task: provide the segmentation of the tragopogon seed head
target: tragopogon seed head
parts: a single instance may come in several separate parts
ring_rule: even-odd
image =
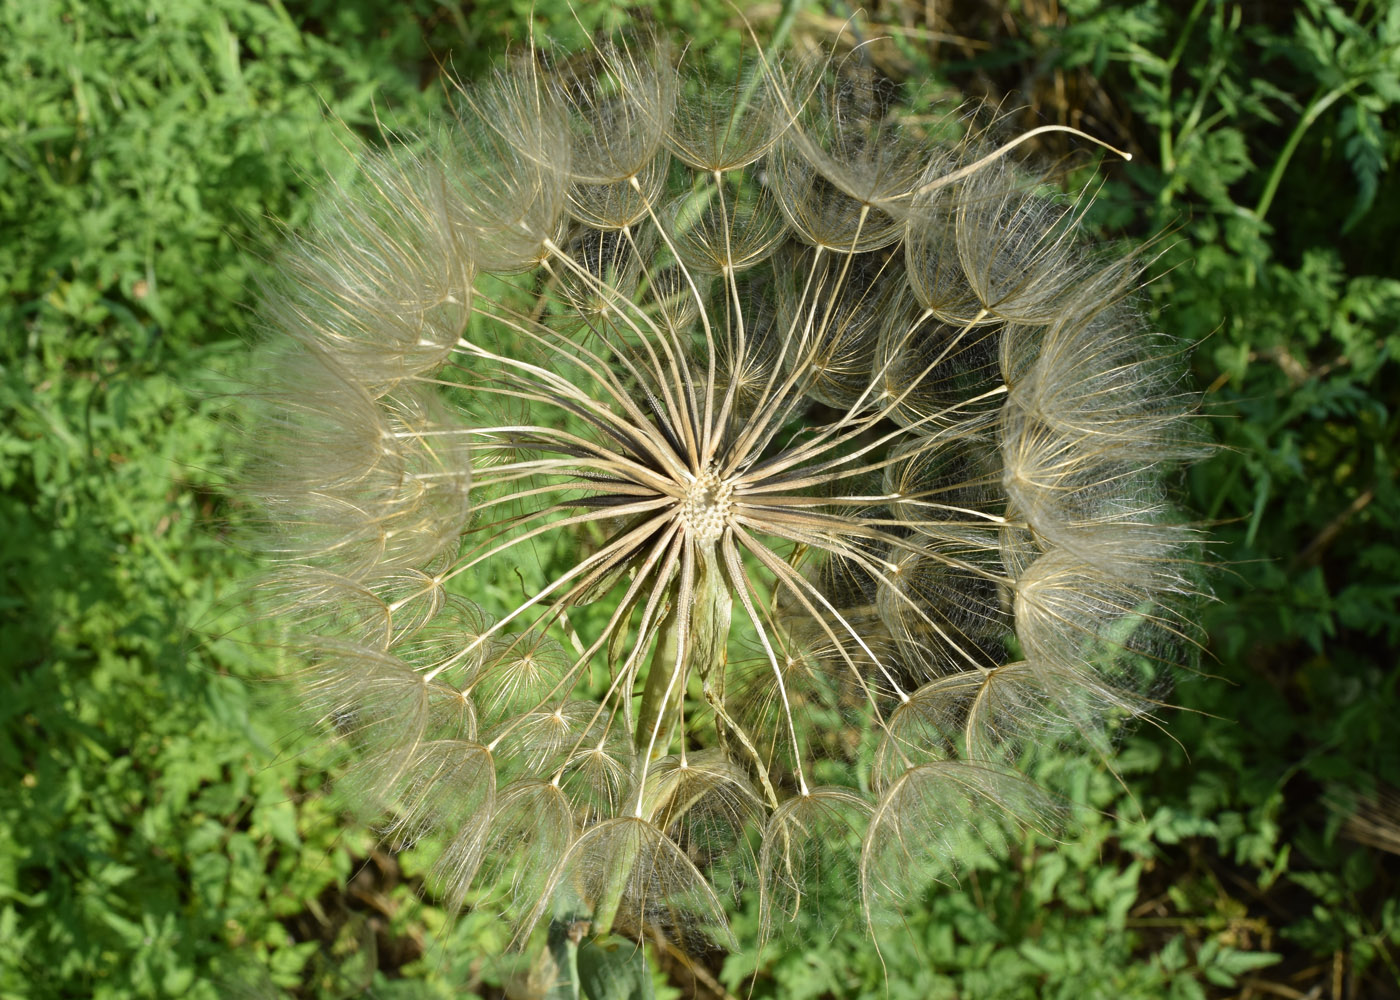
[[[1013,769],[1031,748],[1087,738],[1095,748],[1115,720],[1148,710],[1182,630],[1176,604],[1191,593],[1186,531],[1171,519],[1162,474],[1187,454],[1187,405],[1173,388],[1174,356],[1133,306],[1139,264],[1085,251],[1077,202],[1047,192],[961,107],[934,125],[906,126],[876,80],[843,64],[789,68],[751,56],[722,76],[649,42],[605,44],[552,70],[530,58],[463,92],[451,120],[400,149],[362,152],[359,181],[332,189],[321,223],[295,242],[267,314],[280,329],[271,402],[255,435],[265,455],[255,480],[279,563],[267,591],[306,660],[306,695],[358,761],[346,783],[387,820],[392,842],[438,841],[437,877],[451,901],[496,889],[522,930],[566,910],[603,930],[652,922],[724,936],[724,901],[756,885],[766,931],[824,905],[840,865],[850,865],[868,917],[1026,827],[1053,823],[1053,801]]]

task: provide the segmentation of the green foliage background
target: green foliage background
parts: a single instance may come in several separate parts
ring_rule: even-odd
[[[224,378],[237,373],[257,328],[248,310],[277,241],[273,218],[295,227],[311,205],[309,180],[344,164],[326,113],[369,135],[381,108],[411,121],[440,103],[439,65],[469,77],[523,35],[529,14],[557,35],[580,34],[563,0],[476,5],[435,0],[0,0],[0,805],[0,997],[500,997],[505,973],[487,958],[504,934],[487,912],[452,921],[416,892],[414,858],[387,856],[322,793],[326,765],[260,697],[276,657],[253,642],[229,639],[247,561],[223,534]],[[1400,608],[1400,497],[1396,482],[1400,365],[1400,7],[1379,1],[991,0],[981,4],[876,3],[855,23],[844,4],[790,5],[792,40],[888,35],[871,56],[926,97],[949,86],[1025,106],[1026,123],[1072,123],[1136,153],[1131,164],[1107,163],[1092,219],[1110,235],[1135,239],[1170,232],[1152,295],[1164,328],[1196,344],[1193,372],[1221,450],[1183,482],[1196,514],[1212,526],[1217,602],[1203,612],[1210,645],[1204,676],[1184,677],[1163,728],[1143,727],[1125,741],[1116,779],[1100,761],[1064,760],[1059,778],[1099,809],[1068,844],[1028,843],[1016,859],[975,869],[958,889],[936,888],[879,956],[860,935],[685,963],[656,946],[661,995],[780,997],[1139,997],[1400,995]],[[651,17],[701,46],[734,44],[738,23],[728,7],[650,0]],[[614,5],[586,5],[591,30],[626,16]],[[781,16],[777,5],[751,12],[761,35]],[[757,925],[753,907],[735,917],[741,938]]]

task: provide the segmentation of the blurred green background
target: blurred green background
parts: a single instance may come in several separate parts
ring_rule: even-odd
[[[565,41],[629,16],[620,6],[585,4],[581,28],[562,0],[90,0],[0,0],[0,856],[0,997],[502,997],[506,975],[491,957],[505,934],[489,913],[452,920],[419,892],[414,856],[384,853],[324,795],[326,758],[302,743],[266,695],[277,657],[251,640],[231,638],[250,566],[225,528],[234,518],[220,492],[229,384],[256,334],[257,281],[277,248],[276,224],[304,221],[316,177],[345,165],[329,115],[370,136],[383,110],[412,123],[442,104],[441,67],[470,78],[524,36],[529,17]],[[792,47],[882,37],[868,58],[923,97],[962,92],[1007,103],[1022,124],[1069,123],[1135,153],[1132,163],[1105,161],[1091,222],[1111,239],[1167,237],[1150,291],[1161,327],[1195,345],[1192,374],[1220,451],[1182,479],[1192,514],[1211,527],[1216,602],[1201,612],[1210,647],[1201,674],[1182,677],[1171,708],[1124,740],[1116,778],[1100,760],[1064,760],[1060,781],[1100,810],[1067,844],[1028,841],[1024,852],[929,894],[879,956],[858,931],[806,947],[775,943],[759,954],[686,956],[651,948],[660,997],[1400,997],[1400,499],[1395,478],[1400,384],[1400,4],[1322,0],[904,0],[871,3],[858,20],[843,2],[747,6],[761,38],[788,14]],[[725,4],[650,0],[650,17],[700,47],[736,45],[742,22]],[[741,939],[757,928],[754,904],[734,917]],[[1037,153],[1056,158],[1073,144],[1051,135]]]

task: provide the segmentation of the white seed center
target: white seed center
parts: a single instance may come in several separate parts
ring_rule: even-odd
[[[690,486],[682,500],[679,508],[680,518],[691,537],[699,541],[712,541],[721,535],[728,521],[733,505],[733,484],[723,480],[713,470],[706,470]]]

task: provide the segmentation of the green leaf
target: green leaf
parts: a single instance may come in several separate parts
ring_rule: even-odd
[[[654,994],[650,969],[641,946],[629,940],[614,937],[584,942],[578,949],[577,966],[582,996],[588,1000],[653,1000]]]

